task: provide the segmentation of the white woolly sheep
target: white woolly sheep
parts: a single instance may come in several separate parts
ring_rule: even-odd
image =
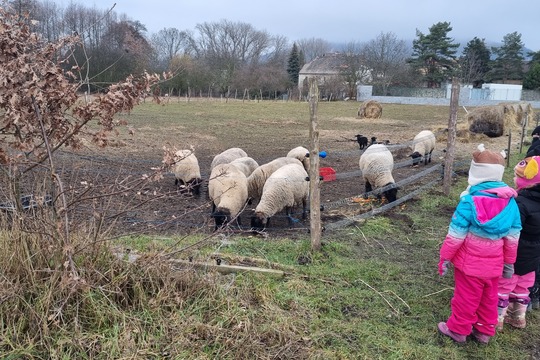
[[[365,192],[364,197],[367,197],[367,194],[375,189],[379,189],[396,183],[395,182],[392,173],[394,162],[392,154],[384,144],[375,144],[368,147],[361,156],[359,161],[359,165],[365,184]],[[397,186],[393,186],[383,192],[383,195],[389,203],[395,201],[397,197]]]
[[[188,190],[191,190],[194,195],[200,195],[200,187],[202,182],[198,160],[192,150],[178,150],[175,154],[174,159],[174,163],[171,168],[171,172],[175,175],[175,185],[179,185],[184,187]]]
[[[243,150],[239,148],[229,148],[214,157],[210,167],[210,171],[211,173],[214,168],[214,167],[220,164],[225,164],[229,163],[238,158],[244,157],[248,156],[246,152]]]
[[[211,216],[215,221],[215,230],[228,223],[238,215],[244,207],[248,199],[247,188],[247,176],[235,166],[230,164],[218,164],[213,170],[210,176],[208,187],[209,197],[212,202],[212,212]],[[238,222],[240,225],[240,218],[238,217]]]
[[[302,219],[307,218],[307,202],[309,191],[309,183],[307,180],[308,174],[301,164],[289,164],[281,167],[274,172],[267,180],[264,186],[261,199],[255,210],[255,214],[251,217],[251,227],[255,230],[262,230],[268,226],[270,218],[284,209],[288,218],[290,227],[292,224],[291,211],[297,205],[302,204],[303,209],[302,214]]]
[[[248,195],[251,201],[255,200],[259,200],[262,194],[264,185],[269,177],[273,174],[276,170],[285,165],[292,164],[303,165],[298,159],[290,157],[280,157],[260,166],[256,169],[253,172],[247,179],[248,183]]]
[[[298,146],[288,152],[287,157],[290,157],[295,158],[302,162],[303,165],[306,171],[309,171],[310,162],[309,155],[309,150],[301,146]]]
[[[229,163],[235,166],[247,176],[245,177],[249,177],[255,169],[259,167],[258,163],[252,158],[250,157],[243,157],[236,159]]]
[[[435,134],[431,131],[427,130],[423,130],[416,135],[413,140],[413,152],[410,156],[413,161],[413,165],[418,165],[421,161],[423,155],[424,159],[424,164],[426,165],[431,162],[431,155],[435,147],[436,141]]]

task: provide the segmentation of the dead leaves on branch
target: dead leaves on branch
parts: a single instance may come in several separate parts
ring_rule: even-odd
[[[91,133],[93,142],[100,146],[107,146],[115,127],[128,124],[114,118],[117,113],[130,110],[141,101],[143,97],[153,93],[152,87],[160,81],[160,75],[146,73],[136,76],[130,76],[123,82],[111,85],[106,93],[98,95],[94,100],[88,103],[80,102],[77,93],[83,84],[77,75],[79,67],[72,57],[74,49],[83,45],[77,36],[70,36],[53,43],[44,43],[37,34],[31,32],[28,26],[15,15],[10,14],[0,7],[0,94],[0,134],[3,138],[0,147],[0,161],[7,163],[19,162],[22,158],[10,154],[25,153],[24,161],[41,162],[48,154],[42,150],[44,142],[43,134],[47,134],[47,139],[53,150],[57,150],[60,146],[81,147],[80,137],[89,122],[95,122],[100,128]],[[41,115],[43,130],[39,121]]]

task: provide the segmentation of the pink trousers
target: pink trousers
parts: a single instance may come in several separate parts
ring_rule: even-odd
[[[533,286],[535,281],[535,272],[533,271],[524,275],[512,275],[511,279],[503,278],[499,278],[498,285],[498,296],[501,300],[505,300],[511,298],[527,300],[526,301],[527,304],[530,300],[529,296],[529,292],[528,288]]]
[[[454,295],[451,301],[451,309],[452,313],[446,323],[449,329],[456,333],[464,335],[469,335],[474,327],[478,331],[487,335],[491,336],[495,335],[495,326],[498,321],[497,303],[498,303],[498,277],[485,279],[466,275],[458,269],[454,267],[454,274],[455,284]]]

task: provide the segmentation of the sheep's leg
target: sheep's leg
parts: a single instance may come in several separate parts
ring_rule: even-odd
[[[428,162],[429,158],[429,153],[428,153],[424,155],[424,165],[427,165],[429,161]]]
[[[433,150],[431,150],[429,154],[429,163],[431,163],[432,155]]]
[[[239,214],[236,219],[237,219],[237,224],[240,229],[242,224],[241,222],[241,218]]]
[[[305,199],[303,199],[302,202],[303,209],[302,214],[302,218],[304,221],[307,217],[307,200]]]
[[[368,180],[365,180],[365,191],[364,198],[367,199],[368,197],[368,193],[372,192],[372,186]]]

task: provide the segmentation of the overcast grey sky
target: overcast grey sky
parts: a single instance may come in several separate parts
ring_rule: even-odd
[[[265,30],[272,35],[286,36],[291,43],[296,40],[308,38],[320,38],[333,43],[363,42],[373,39],[382,32],[393,32],[401,39],[410,41],[416,38],[416,28],[425,34],[429,33],[429,27],[436,23],[446,21],[450,22],[453,29],[448,35],[463,45],[474,37],[483,38],[488,42],[501,42],[505,35],[516,31],[522,35],[521,39],[525,46],[534,51],[540,51],[540,0],[383,0],[373,1],[349,0],[299,0],[293,1],[275,0],[269,1],[223,0],[93,0],[81,2],[87,6],[92,6],[92,1],[98,9],[108,9],[116,3],[114,10],[119,14],[126,14],[130,19],[139,21],[146,26],[150,34],[167,27],[172,27],[182,30],[194,30],[197,24],[207,22],[217,22],[223,19],[248,23],[258,30]],[[68,0],[56,1],[65,6]]]

